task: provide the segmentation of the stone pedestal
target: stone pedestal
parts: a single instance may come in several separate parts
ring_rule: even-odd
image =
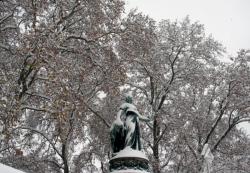
[[[110,173],[150,173],[149,161],[143,152],[135,150],[133,150],[129,148],[125,148],[125,149],[116,154],[112,159],[111,157],[109,164],[110,162],[109,170],[110,168]]]

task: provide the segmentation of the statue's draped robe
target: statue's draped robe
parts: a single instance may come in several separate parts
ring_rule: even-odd
[[[125,132],[126,136],[125,141],[125,147],[131,147],[133,149],[137,150],[141,150],[140,132],[139,123],[139,119],[137,113],[133,111],[127,111],[126,115],[125,126]]]
[[[133,104],[127,103],[125,103],[121,105],[121,109],[125,112],[125,128],[125,146],[123,147],[129,147],[136,150],[141,150],[142,146],[141,148],[140,134],[139,119],[141,117],[136,108]]]
[[[142,117],[138,112],[136,108],[133,104],[127,103],[125,103],[121,105],[121,106],[116,119],[113,123],[111,129],[111,134],[110,132],[111,138],[111,143],[113,151],[113,153],[117,153],[118,152],[126,147],[129,147],[135,150],[141,150],[142,148],[141,142],[140,139],[141,133],[140,135],[139,119],[142,120],[147,121],[147,119]]]
[[[113,152],[114,153],[116,153],[123,149],[124,149],[125,139],[124,123],[122,122],[120,118],[121,114],[122,111],[120,110],[117,115],[117,117],[115,121],[114,121],[112,125],[110,134],[111,140],[111,144]]]

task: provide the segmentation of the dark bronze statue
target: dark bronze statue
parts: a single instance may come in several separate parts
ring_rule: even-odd
[[[141,142],[140,139],[141,134],[140,133],[139,120],[148,121],[149,121],[149,119],[141,116],[138,112],[136,108],[132,103],[132,99],[131,95],[126,97],[126,102],[124,103],[120,106],[120,110],[118,111],[116,119],[113,123],[111,129],[111,134],[110,132],[111,138],[111,144],[113,152],[114,153],[116,153],[123,149],[127,147],[129,147],[135,150],[141,150],[142,148]]]

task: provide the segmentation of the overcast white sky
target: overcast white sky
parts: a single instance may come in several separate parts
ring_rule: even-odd
[[[126,11],[132,8],[137,8],[139,12],[146,14],[157,21],[164,19],[176,20],[182,20],[189,14],[191,21],[198,21],[205,26],[206,33],[209,35],[210,34],[218,41],[222,43],[227,49],[228,55],[235,55],[238,50],[243,48],[246,49],[250,49],[250,0],[125,0],[126,4]],[[248,133],[250,135],[250,123],[244,123],[239,127],[243,127]]]
[[[161,21],[159,20],[164,19],[176,20],[175,19],[181,20],[189,14],[191,21],[198,21],[202,24],[204,24],[205,28],[207,34],[212,34],[214,38],[222,43],[226,47],[229,54],[234,56],[238,50],[242,48],[246,49],[250,49],[250,0],[125,0],[126,4],[126,10],[133,8],[138,8],[138,10],[148,15],[157,21]]]

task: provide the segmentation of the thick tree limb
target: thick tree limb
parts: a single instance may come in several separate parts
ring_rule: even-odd
[[[227,135],[231,130],[234,126],[235,125],[230,125],[223,134],[213,147],[211,150],[211,152],[214,152],[217,148],[218,146],[221,142]]]
[[[86,107],[100,119],[101,119],[104,124],[109,128],[111,127],[110,123],[101,115],[96,111],[90,107],[87,103],[83,102]]]
[[[53,111],[47,109],[41,108],[31,107],[27,106],[23,106],[22,108],[21,106],[21,110],[23,110],[27,109],[35,111],[44,112],[53,113]]]
[[[29,92],[26,92],[26,94],[31,96],[38,97],[45,99],[50,101],[52,98],[45,96],[37,93],[31,92],[33,93]]]
[[[224,114],[225,110],[226,110],[229,103],[228,99],[230,95],[231,91],[231,82],[229,83],[228,92],[225,98],[220,102],[219,109],[219,114],[215,122],[211,128],[209,132],[206,137],[205,142],[204,140],[203,147],[207,142],[208,144],[208,141],[210,138],[212,134],[216,128],[219,122],[222,118]]]
[[[154,102],[154,98],[155,88],[153,78],[154,77],[150,76],[150,86],[151,96],[150,103],[152,106]]]
[[[18,27],[13,25],[8,25],[6,26],[2,27],[4,28],[0,28],[0,31],[4,31],[8,29],[18,29]]]
[[[1,24],[7,20],[11,17],[13,16],[13,11],[12,13],[5,16],[1,18],[0,19],[0,24]]]
[[[196,159],[198,162],[198,159],[195,151],[189,144],[187,140],[186,136],[184,136],[184,139],[189,149]]]
[[[217,141],[213,147],[211,151],[212,151],[212,152],[216,150],[219,145],[224,139],[233,128],[238,124],[244,122],[250,122],[250,118],[237,119],[239,118],[237,117],[235,118],[234,118],[232,123],[231,124],[230,123],[228,127],[223,134]]]
[[[158,106],[157,110],[158,112],[161,108],[165,100],[168,93],[169,93],[169,89],[173,82],[174,81],[176,72],[175,73],[174,67],[175,63],[179,57],[179,56],[182,51],[182,47],[180,47],[178,51],[173,60],[172,62],[169,56],[169,60],[170,62],[171,72],[172,74],[167,86],[168,87],[165,87],[163,96],[161,97],[160,102]]]
[[[165,128],[164,129],[158,137],[157,140],[156,140],[154,145],[158,145],[158,144],[166,132],[167,130],[167,125],[165,123]]]
[[[161,167],[161,169],[165,168],[169,163],[171,159],[174,152],[175,147],[173,147],[170,152],[171,152],[169,156],[166,160],[166,161]]]
[[[22,127],[18,127],[12,130],[21,129],[28,130],[36,133],[40,135],[47,140],[52,147],[58,155],[62,158],[62,155],[51,140],[48,138],[50,137],[48,137],[43,133],[35,129],[33,129],[29,127],[25,127],[21,126]]]

